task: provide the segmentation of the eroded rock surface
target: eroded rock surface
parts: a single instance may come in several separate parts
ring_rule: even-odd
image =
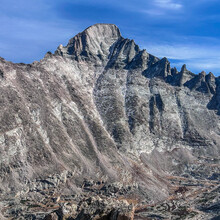
[[[197,197],[189,201],[187,193],[206,189],[211,193],[214,189],[218,189],[219,177],[220,135],[220,77],[216,78],[212,73],[207,74],[203,72],[197,75],[190,72],[184,64],[180,72],[170,66],[169,62],[166,58],[160,59],[139,48],[134,41],[122,37],[117,26],[110,24],[95,24],[72,38],[66,46],[60,45],[54,53],[48,52],[41,61],[30,64],[16,64],[0,59],[0,180],[1,201],[0,206],[2,218],[29,219],[62,219],[57,214],[68,201],[75,204],[74,209],[64,214],[70,219],[143,219],[146,215],[148,219],[177,218],[210,218],[219,215],[219,197],[214,198],[202,192]],[[157,208],[168,202],[168,198],[175,194],[175,190],[180,191],[181,197],[174,197],[175,208],[165,208],[161,214]],[[199,182],[204,181],[203,187],[196,184],[195,188],[188,186],[189,182]],[[191,212],[186,204],[194,204],[198,200],[198,204],[195,209]],[[91,195],[103,197],[93,200],[89,206],[87,200]],[[203,203],[198,199],[203,196],[214,203]],[[102,205],[109,198],[111,205]],[[87,204],[87,208],[82,208],[81,203]],[[122,202],[125,198],[128,202],[127,206]],[[146,206],[155,207],[151,209],[141,208]],[[179,178],[184,178],[182,182],[175,181]],[[120,211],[120,206],[129,212]]]

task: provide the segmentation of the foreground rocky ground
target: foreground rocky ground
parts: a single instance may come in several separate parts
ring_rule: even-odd
[[[220,213],[220,185],[218,180],[194,180],[184,177],[171,176],[167,178],[170,183],[171,196],[163,201],[155,203],[150,203],[148,198],[141,197],[137,185],[123,185],[118,183],[110,184],[100,181],[96,182],[87,180],[83,183],[80,194],[72,193],[65,194],[62,192],[56,192],[56,188],[51,187],[34,192],[21,196],[20,198],[8,197],[8,200],[1,203],[2,214],[9,219],[34,219],[57,220],[61,219],[78,220],[100,219],[113,220],[131,220],[135,219],[139,220],[146,219],[211,219],[219,219]]]
[[[0,219],[122,219],[219,219],[219,214],[220,116],[220,78],[204,72],[197,74],[190,72],[184,64],[180,71],[172,67],[166,58],[160,59],[139,48],[134,41],[122,37],[118,28],[111,24],[96,24],[72,38],[66,46],[60,45],[54,53],[48,52],[41,61],[30,64],[15,64],[0,58],[0,207]]]
[[[147,196],[145,192],[140,189],[138,183],[134,184],[111,183],[101,180],[97,181],[91,180],[84,180],[76,193],[68,189],[68,183],[73,176],[71,174],[67,175],[67,179],[62,180],[58,191],[57,182],[57,177],[51,177],[45,180],[40,181],[40,185],[36,183],[35,189],[23,194],[8,197],[6,201],[5,197],[1,199],[1,211],[4,216],[9,219],[28,219],[32,220],[36,219],[53,220],[87,220],[91,219],[116,220],[169,219],[188,219],[203,220],[210,219],[217,220],[220,216],[220,184],[219,165],[213,163],[209,169],[205,170],[201,167],[197,170],[190,170],[196,174],[193,177],[186,173],[180,176],[168,176],[164,177],[168,183],[170,196],[162,201],[154,202]],[[201,164],[203,167],[205,164]]]

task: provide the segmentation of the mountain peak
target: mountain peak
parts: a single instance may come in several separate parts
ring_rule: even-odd
[[[183,72],[187,71],[186,64],[183,64],[182,69],[181,67],[181,72]]]
[[[85,33],[91,36],[92,37],[101,38],[99,37],[112,38],[117,38],[121,37],[121,34],[119,28],[114,24],[98,23],[89,27],[82,32],[83,33]]]
[[[97,60],[97,57],[104,59],[108,56],[110,47],[117,41],[121,38],[121,35],[119,29],[116,25],[112,24],[96,24],[89,27],[82,32],[81,32],[71,39],[69,41],[66,47],[58,47],[55,53],[56,54],[69,57],[73,57],[78,60],[79,59],[84,59]]]

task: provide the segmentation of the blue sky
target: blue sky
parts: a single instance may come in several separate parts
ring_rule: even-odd
[[[0,0],[0,18],[1,22],[0,43],[0,56],[10,61],[29,63],[43,58],[46,52],[51,50],[53,53],[59,44],[66,45],[69,39],[89,26],[96,23],[114,23],[120,28],[122,35],[126,38],[134,39],[137,44],[143,49],[159,57],[166,57],[171,61],[171,65],[175,66],[179,69],[185,63],[188,69],[197,74],[203,70],[207,72],[213,72],[216,76],[220,75],[220,0],[125,0],[105,0],[22,0]]]

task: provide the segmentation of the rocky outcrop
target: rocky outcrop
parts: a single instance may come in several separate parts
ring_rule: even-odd
[[[104,200],[98,197],[99,198],[93,198],[89,197],[85,201],[81,201],[81,203],[77,205],[66,205],[55,211],[45,216],[44,220],[52,220],[67,219],[88,220],[133,220],[134,218],[134,205],[130,204],[125,200],[120,201],[116,200]]]
[[[0,101],[1,105],[0,118],[0,183],[1,199],[4,207],[2,212],[4,216],[30,216],[28,206],[35,204],[29,201],[49,201],[54,195],[83,195],[89,191],[83,185],[85,180],[113,184],[122,184],[126,185],[125,189],[135,186],[133,196],[137,197],[138,203],[155,204],[167,198],[172,192],[172,183],[169,176],[181,176],[189,179],[194,178],[205,181],[215,173],[219,173],[220,137],[220,79],[215,77],[212,73],[207,74],[203,72],[197,75],[192,73],[183,66],[180,72],[173,68],[166,58],[160,59],[139,48],[134,41],[122,37],[119,30],[115,25],[107,24],[97,24],[88,28],[71,39],[66,46],[60,45],[54,53],[48,52],[41,61],[30,64],[16,64],[0,59]],[[113,199],[118,200],[121,194],[125,197],[129,194],[129,190],[115,191],[105,191],[96,189],[103,184],[95,184],[95,188],[89,189],[95,196],[100,193]],[[54,206],[52,211],[43,203],[37,205],[45,208],[40,218],[59,208]],[[11,211],[5,211],[7,205],[6,198],[12,202],[16,208]],[[82,209],[93,218],[99,218],[89,209]],[[106,215],[110,213],[121,213],[112,206]],[[25,208],[18,205],[19,201],[25,201]],[[55,214],[51,214],[49,218],[54,218]],[[70,197],[74,202],[76,197]]]
[[[77,60],[77,61],[84,60],[89,60],[93,62],[99,62],[104,61],[108,58],[110,50],[112,54],[114,50],[114,47],[112,47],[118,40],[122,38],[119,30],[115,25],[109,24],[98,24],[90,27],[81,33],[80,33],[73,38],[69,41],[66,47],[63,47],[61,44],[54,53],[65,57],[70,57]]]

